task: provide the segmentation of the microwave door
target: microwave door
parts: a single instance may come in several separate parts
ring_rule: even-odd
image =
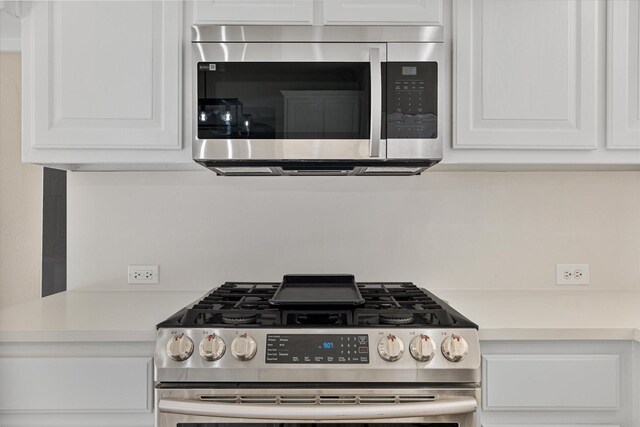
[[[386,43],[193,43],[194,112],[193,117],[194,135],[193,146],[194,160],[373,160],[386,158],[386,140],[382,138],[383,94],[385,90],[382,74],[387,55]]]

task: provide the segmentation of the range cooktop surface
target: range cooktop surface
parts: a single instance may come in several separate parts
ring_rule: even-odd
[[[286,275],[281,283],[227,282],[159,324],[155,355],[156,379],[161,382],[237,382],[260,383],[268,382],[375,383],[475,383],[480,381],[480,352],[477,326],[430,292],[407,282],[357,283],[352,275]]]
[[[271,302],[281,283],[228,282],[210,292],[197,302],[183,309],[158,325],[158,328],[234,327],[253,328],[276,327],[282,328],[347,327],[382,327],[386,328],[401,327],[472,328],[478,329],[476,325],[430,292],[411,283],[401,282],[358,283],[357,287],[364,301],[361,305],[344,306],[307,303],[303,306],[276,306]]]

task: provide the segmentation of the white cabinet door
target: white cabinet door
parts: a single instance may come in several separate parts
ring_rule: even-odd
[[[608,65],[607,144],[608,149],[640,149],[640,2],[636,0],[609,0],[608,5],[608,48],[607,53]]]
[[[58,1],[54,2],[31,2],[23,21],[23,161],[46,164],[129,163],[169,163],[183,159],[181,151],[181,79],[182,3],[173,1],[101,1],[81,2]]]
[[[82,412],[150,412],[153,391],[152,380],[152,359],[148,357],[73,357],[2,357],[0,361],[0,413],[18,412],[22,413],[55,412],[77,413]]]
[[[384,0],[324,0],[323,21],[325,25],[405,25],[442,25],[443,19],[443,0],[396,0],[392,1]]]
[[[228,25],[239,24],[267,25],[284,24],[313,24],[313,0],[196,0],[193,5],[193,21],[197,24],[224,24]]]
[[[604,135],[603,83],[604,17],[604,4],[599,1],[558,0],[554,1],[524,0],[456,0],[454,14],[455,25],[454,46],[454,148],[553,149],[595,149]]]
[[[617,410],[619,406],[620,373],[619,356],[607,354],[601,355],[485,355],[483,359],[483,411],[508,410],[533,410],[537,411],[550,410]]]

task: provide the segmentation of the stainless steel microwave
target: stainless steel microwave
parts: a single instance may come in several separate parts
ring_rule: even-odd
[[[419,174],[442,159],[444,103],[443,27],[404,27],[220,26],[206,25],[192,27],[193,89],[193,159],[221,175],[412,175]]]

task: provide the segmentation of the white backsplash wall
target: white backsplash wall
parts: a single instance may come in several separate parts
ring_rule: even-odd
[[[640,172],[430,172],[418,177],[304,177],[222,178],[205,172],[126,173],[71,173],[68,177],[68,288],[135,288],[141,285],[127,285],[127,264],[160,264],[160,285],[147,285],[143,288],[182,289],[209,289],[225,281],[279,281],[284,273],[355,273],[357,280],[411,281],[432,288],[555,288],[555,263],[590,263],[591,289],[640,289]]]

